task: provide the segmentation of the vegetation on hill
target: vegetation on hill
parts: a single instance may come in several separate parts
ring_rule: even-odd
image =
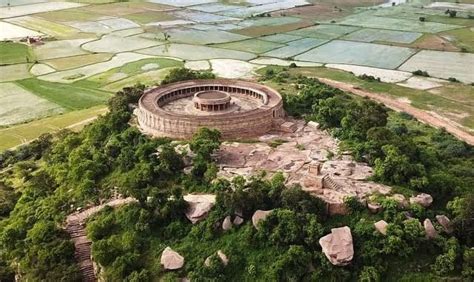
[[[237,280],[242,281],[343,281],[358,280],[365,281],[463,278],[468,280],[474,278],[474,193],[474,149],[445,133],[423,125],[402,113],[394,113],[369,100],[356,98],[311,79],[273,72],[264,78],[289,85],[284,94],[285,108],[289,114],[318,122],[342,142],[343,150],[350,149],[356,158],[374,165],[374,180],[392,185],[401,193],[426,192],[434,195],[435,205],[429,210],[415,204],[403,209],[392,200],[380,198],[384,211],[378,214],[371,214],[353,199],[348,199],[350,215],[327,217],[322,201],[301,190],[299,186],[285,187],[282,174],[277,174],[270,179],[263,174],[248,180],[238,177],[230,181],[215,178],[217,170],[211,155],[220,145],[219,132],[203,128],[188,142],[194,155],[194,168],[189,174],[184,173],[183,157],[174,149],[179,143],[165,138],[151,139],[135,128],[130,105],[137,102],[144,89],[143,85],[124,89],[108,100],[110,111],[78,133],[62,131],[56,135],[45,135],[30,144],[0,154],[0,281],[12,281],[16,272],[25,280],[74,281],[81,279],[73,257],[74,248],[63,230],[65,216],[80,207],[96,204],[110,197],[116,186],[122,194],[136,197],[139,202],[115,209],[107,208],[91,218],[87,225],[88,236],[92,241],[92,255],[102,268],[102,274],[107,281],[151,281],[159,278],[169,281],[184,277],[199,281]],[[318,240],[332,228],[344,225],[351,227],[354,243],[355,257],[350,265],[343,267],[333,266],[322,253]],[[193,225],[183,216],[187,207],[182,195],[192,191],[204,191],[217,193],[216,205],[205,220]],[[419,221],[441,213],[449,216],[454,222],[454,234],[441,233],[436,239],[427,240]],[[185,257],[185,265],[180,271],[164,271],[160,263],[160,253],[168,245]],[[179,70],[173,72],[165,79],[166,83],[191,78],[208,78],[208,74]],[[223,232],[221,225],[223,218],[241,213],[245,223]],[[252,226],[250,218],[256,209],[275,211],[256,229]],[[382,218],[389,223],[386,237],[375,231],[373,223]],[[221,249],[230,260],[225,267],[214,254]],[[209,255],[211,263],[208,268],[203,265]],[[406,211],[415,219],[406,219]]]

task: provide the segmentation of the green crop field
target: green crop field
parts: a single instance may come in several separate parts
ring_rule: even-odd
[[[86,88],[79,86],[44,81],[34,78],[23,80],[16,82],[21,86],[38,96],[69,110],[74,110],[83,109],[97,105],[104,104],[111,95],[111,93],[99,90]]]
[[[19,43],[9,42],[0,42],[0,65],[7,65],[12,64],[32,62],[34,61],[34,57],[30,47],[28,45]]]
[[[83,122],[95,117],[106,112],[108,110],[103,106],[96,106],[88,109],[70,112],[60,115],[37,120],[24,124],[17,125],[6,128],[0,128],[0,151],[13,147],[32,140],[38,137],[42,134],[57,131],[63,128],[70,127],[73,129],[80,129],[85,124]]]

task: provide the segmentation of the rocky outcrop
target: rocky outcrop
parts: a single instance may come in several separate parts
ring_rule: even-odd
[[[447,216],[443,215],[436,215],[436,219],[438,223],[442,226],[445,232],[449,234],[453,232],[453,229],[452,224],[450,220]]]
[[[215,204],[215,195],[209,194],[196,195],[192,194],[188,194],[183,197],[188,204],[188,208],[185,215],[190,221],[194,224],[206,218],[208,214],[211,209]]]
[[[162,253],[160,262],[166,270],[174,270],[182,268],[184,264],[184,257],[183,257],[178,253],[170,248],[171,247],[166,247]]]
[[[319,239],[319,243],[321,246],[324,253],[328,259],[333,265],[342,266],[349,264],[353,258],[354,253],[352,236],[351,231],[349,227],[345,226],[346,227],[335,228],[331,229],[331,233]]]
[[[227,266],[229,262],[229,260],[227,256],[220,250],[219,249],[216,253],[219,258],[224,266]],[[211,260],[212,256],[210,256],[206,258],[205,263],[204,261],[205,266],[209,267],[211,264]]]
[[[222,229],[226,231],[231,229],[232,227],[232,223],[231,218],[230,216],[226,216],[222,224]]]
[[[258,210],[253,214],[252,219],[253,226],[257,229],[258,229],[258,225],[260,221],[264,220],[272,211],[272,210],[265,211],[263,210]]]
[[[428,194],[424,193],[421,193],[416,196],[412,197],[410,197],[409,202],[410,200],[410,204],[418,204],[426,208],[430,206],[432,204],[433,200],[432,196]]]
[[[430,219],[425,219],[424,223],[423,221],[424,230],[425,228],[426,238],[431,239],[437,238],[438,234],[432,223]]]
[[[386,221],[382,220],[379,221],[375,223],[374,222],[375,229],[381,233],[381,234],[386,235],[387,233],[387,229],[388,223]]]

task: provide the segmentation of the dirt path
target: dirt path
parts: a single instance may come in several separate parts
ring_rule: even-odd
[[[325,78],[315,77],[323,83],[342,90],[348,92],[364,97],[367,97],[382,103],[389,108],[393,110],[406,112],[422,122],[437,128],[443,128],[448,132],[469,144],[474,145],[474,136],[454,125],[448,121],[438,116],[435,116],[423,110],[414,107],[409,104],[397,100],[382,93],[376,93],[363,90],[356,88],[354,85]]]
[[[88,218],[101,210],[106,206],[115,207],[137,201],[132,198],[120,198],[111,200],[101,205],[92,207],[83,211],[74,213],[69,215],[66,220],[66,230],[69,234],[75,246],[75,257],[76,259],[83,277],[83,281],[88,282],[93,282],[97,281],[91,257],[91,241],[86,237],[85,222]]]

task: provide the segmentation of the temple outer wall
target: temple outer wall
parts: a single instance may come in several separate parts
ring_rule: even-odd
[[[262,105],[258,108],[247,112],[239,113],[230,113],[221,115],[203,116],[190,116],[167,113],[161,109],[158,100],[163,95],[167,95],[166,90],[162,95],[158,94],[153,99],[156,104],[156,108],[151,108],[143,103],[141,98],[139,102],[139,108],[137,112],[138,121],[142,130],[146,133],[158,137],[168,137],[180,139],[188,139],[201,128],[205,127],[219,130],[224,139],[230,139],[249,138],[263,135],[272,129],[275,120],[281,118],[285,115],[283,108],[283,104],[280,96],[273,93],[269,96],[272,101],[266,105]],[[183,95],[178,95],[182,97],[191,93]],[[199,86],[200,81],[196,81]],[[262,88],[257,91],[262,92]],[[172,90],[176,91],[177,87]],[[153,93],[152,89],[149,93]]]

